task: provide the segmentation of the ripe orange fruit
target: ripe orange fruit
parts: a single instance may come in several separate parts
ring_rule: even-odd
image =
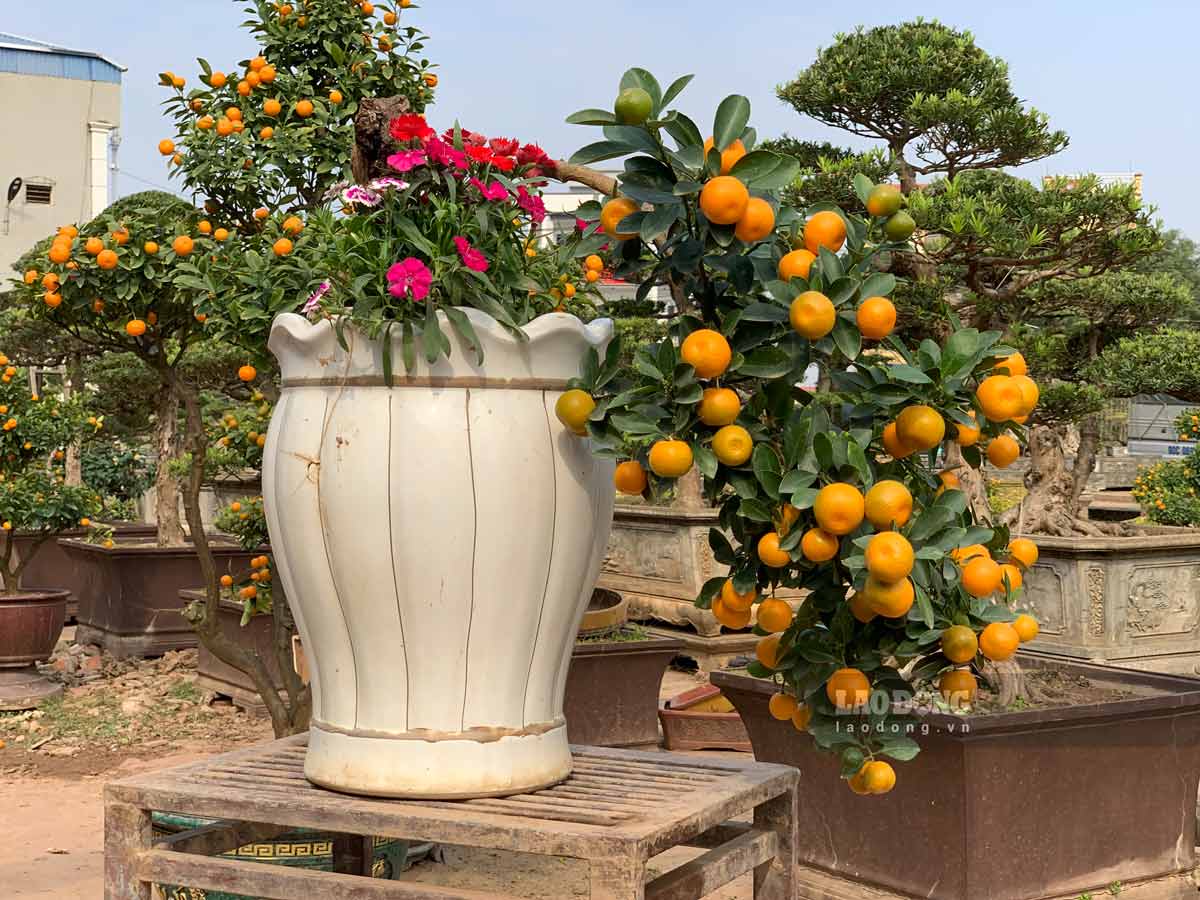
[[[945,422],[938,411],[928,405],[915,405],[904,408],[896,419],[897,436],[901,443],[918,451],[926,451],[937,447],[945,437]]]
[[[744,610],[731,610],[724,602],[720,596],[713,600],[711,611],[720,624],[732,629],[744,629],[749,625],[751,614],[751,609],[748,605]]]
[[[860,591],[853,594],[848,601],[852,614],[856,620],[866,625],[878,616],[878,614],[871,605],[869,599],[865,593]]]
[[[229,233],[227,229],[218,227],[214,232],[213,236],[216,241],[221,242],[225,241],[228,237]]]
[[[777,530],[781,536],[785,536],[790,533],[793,526],[798,520],[800,515],[800,511],[789,503],[784,503],[773,517],[774,522]]]
[[[868,521],[879,530],[884,530],[905,525],[910,518],[913,508],[913,498],[906,486],[899,481],[891,480],[884,480],[878,482],[869,489],[865,496],[865,515]]]
[[[707,425],[718,427],[728,425],[735,421],[740,412],[741,404],[738,394],[730,388],[706,388],[703,393],[702,398],[697,410],[700,421]]]
[[[738,221],[735,228],[735,236],[744,243],[753,243],[763,240],[773,233],[775,224],[775,213],[770,203],[761,198],[753,197],[748,202],[744,215]]]
[[[1031,568],[1037,561],[1039,554],[1037,546],[1032,540],[1025,538],[1017,538],[1010,541],[1008,548],[1008,555],[1026,569]]]
[[[702,379],[710,379],[718,377],[726,371],[732,359],[732,350],[726,338],[717,331],[710,329],[699,329],[689,334],[681,344],[680,353],[682,360],[695,368],[696,377]]]
[[[712,450],[720,462],[731,467],[741,466],[749,459],[753,451],[753,441],[748,431],[740,425],[732,424],[723,427],[715,434],[712,443]]]
[[[268,64],[264,56],[259,55],[250,60],[248,67],[250,71],[259,71]]]
[[[339,105],[345,100],[341,91],[334,89],[329,94],[329,102],[333,105]]]
[[[826,210],[818,212],[807,221],[804,227],[804,241],[806,249],[814,255],[818,254],[819,248],[824,247],[834,253],[838,252],[844,244],[846,237],[846,226],[844,221],[838,213]]]
[[[893,768],[889,763],[879,760],[871,760],[865,764],[861,770],[862,783],[869,794],[876,795],[886,794],[894,788],[896,781],[896,776]]]
[[[225,587],[230,587],[233,583],[233,577],[227,574],[221,576],[220,580],[220,584]]]
[[[998,468],[1005,468],[1013,463],[1020,455],[1021,450],[1017,441],[1009,435],[1000,435],[990,441],[987,447],[987,456],[989,461]]]
[[[964,705],[971,703],[977,695],[978,685],[974,676],[968,669],[952,669],[942,674],[938,686],[940,692],[953,709],[957,709]]]
[[[744,144],[740,139],[735,139],[721,154],[721,160],[720,175],[727,175],[741,158],[748,154]],[[705,158],[714,147],[714,139],[710,137],[705,141],[703,149]]]
[[[273,251],[276,257],[283,257],[289,255],[293,250],[293,242],[287,238],[280,238],[273,244]]]
[[[434,73],[427,73],[423,75],[423,79],[426,85],[431,88],[436,88],[439,82],[439,76]]]
[[[1003,579],[1007,578],[1009,590],[1014,591],[1022,587],[1023,579],[1020,569],[1015,565],[1011,563],[1001,563],[1002,577],[1002,587],[1003,585]]]
[[[847,780],[847,785],[856,795],[865,796],[870,795],[870,791],[866,784],[864,774],[865,766]]]
[[[234,129],[233,122],[225,117],[223,116],[217,120],[216,128],[217,134],[223,137],[232,134]]]
[[[173,141],[169,139],[162,139],[158,145],[158,149],[161,155],[166,156],[172,156],[175,151],[175,145]]]
[[[765,534],[759,539],[757,546],[757,554],[761,562],[772,568],[781,568],[789,565],[791,561],[789,554],[780,549],[780,535],[773,531]]]
[[[117,254],[113,251],[109,249],[104,249],[97,254],[96,259],[98,267],[104,270],[111,270],[116,268],[119,262]]]
[[[253,215],[256,220],[262,221],[268,218],[270,214],[269,210],[263,206],[254,210]]]
[[[799,277],[807,280],[813,263],[817,259],[814,254],[804,249],[796,249],[784,255],[778,265],[778,272],[780,280],[787,281],[794,277]]]
[[[915,601],[915,589],[911,580],[907,578],[893,583],[883,582],[869,575],[862,592],[871,609],[884,618],[898,618],[906,615]]]
[[[777,634],[786,631],[793,619],[793,613],[791,607],[786,601],[775,598],[769,598],[760,603],[757,614],[757,623],[763,630],[773,634]]]
[[[237,91],[240,96],[246,97],[250,95],[253,89],[249,81],[243,79],[237,83]]]
[[[897,460],[904,459],[915,451],[901,440],[898,433],[897,423],[893,421],[887,424],[882,431],[882,442],[888,455]]]
[[[43,296],[44,301],[47,306],[51,308],[56,308],[62,304],[62,298],[61,294],[52,292],[46,292]]]
[[[840,543],[838,537],[820,528],[811,528],[803,535],[800,546],[802,553],[806,559],[819,563],[830,560],[837,556],[840,548]]]
[[[71,256],[71,248],[69,243],[59,243],[57,242],[53,244],[48,252],[49,261],[59,264],[67,263]]]
[[[962,567],[961,578],[962,584],[965,590],[974,597],[980,598],[988,596],[995,592],[1001,585],[1002,571],[998,563],[986,556],[977,556],[968,560]]]
[[[298,116],[302,118],[310,117],[313,113],[315,108],[312,102],[306,99],[297,102],[295,105],[295,111]]]
[[[873,536],[865,549],[865,561],[868,572],[878,581],[891,584],[907,578],[913,568],[915,560],[914,550],[907,538],[895,531],[882,531]]]
[[[201,220],[197,226],[197,230],[202,234],[209,235],[212,231],[212,224],[207,220]]]
[[[147,329],[146,323],[140,319],[132,319],[126,324],[125,329],[128,335],[135,337],[141,336],[145,334]]]
[[[985,657],[996,662],[1005,661],[1014,655],[1020,643],[1020,639],[1018,633],[1011,624],[1002,622],[993,622],[986,626],[979,638],[980,648]]]
[[[991,422],[1006,422],[1019,414],[1024,400],[1019,384],[1007,375],[992,375],[982,381],[976,390],[976,396],[985,415]]]
[[[889,217],[899,211],[902,199],[900,186],[891,184],[879,184],[874,187],[868,197],[866,204],[867,211],[873,217]]]
[[[841,536],[850,533],[862,522],[865,514],[865,500],[861,492],[852,485],[844,483],[835,483],[824,486],[818,493],[813,506],[814,515],[819,526],[829,534]]]
[[[1027,614],[1019,614],[1011,625],[1018,635],[1020,642],[1023,643],[1030,641],[1036,638],[1040,630],[1038,622],[1031,616]]]
[[[587,256],[584,262],[585,268],[586,270],[599,272],[604,270],[604,263],[601,257],[595,254],[592,254]]]
[[[728,609],[736,612],[749,611],[758,598],[758,591],[753,587],[749,591],[740,594],[736,592],[732,579],[727,579],[722,588],[720,599]]]
[[[771,696],[768,706],[769,711],[773,718],[780,721],[789,721],[797,710],[799,706],[795,698],[788,694],[780,692]]]
[[[282,109],[281,103],[277,99],[271,98],[264,101],[263,108],[263,113],[268,116],[275,117],[281,113]]]
[[[977,443],[981,436],[981,430],[976,427],[965,426],[959,423],[955,423],[956,431],[956,437],[955,439],[960,446],[965,447],[972,446]],[[974,410],[970,410],[967,414],[973,419],[975,419],[975,414]]]
[[[652,445],[649,454],[649,462],[651,470],[660,477],[669,478],[678,478],[685,474],[691,469],[693,462],[693,454],[691,448],[686,442],[678,440],[659,440]]]
[[[727,175],[721,175],[707,182],[701,192],[699,201],[701,210],[711,223],[722,225],[731,225],[740,221],[746,213],[750,199],[748,189],[738,178]]]
[[[887,337],[895,327],[897,316],[896,308],[892,302],[886,298],[879,296],[866,298],[859,306],[856,312],[856,322],[863,337],[874,340],[881,340]]]
[[[97,256],[104,248],[104,243],[99,237],[89,237],[85,243],[85,252],[92,256]]]
[[[639,462],[632,460],[628,460],[617,464],[614,474],[614,483],[617,490],[623,494],[634,495],[641,495],[646,489],[648,483],[645,471]]]
[[[251,382],[256,378],[257,374],[256,368],[248,364],[241,366],[238,370],[238,377],[243,382]]]
[[[762,665],[769,669],[777,668],[779,660],[779,654],[780,634],[771,634],[758,641],[755,650],[755,656]]]
[[[233,106],[226,109],[225,116],[233,122],[238,122],[243,121],[243,115],[242,111],[239,107]]]
[[[270,65],[264,65],[257,73],[261,83],[269,84],[275,80],[277,73],[275,68]]]
[[[961,565],[965,564],[969,560],[978,556],[990,559],[991,555],[987,547],[981,544],[973,544],[956,548],[951,551],[950,555],[952,559]]]
[[[836,321],[836,310],[827,296],[817,291],[807,291],[802,293],[792,301],[789,312],[789,318],[792,328],[802,336],[814,341],[819,340],[831,332]]]
[[[978,650],[978,640],[974,630],[964,625],[953,625],[943,631],[940,642],[942,652],[952,663],[963,664],[970,662],[975,656]]]
[[[397,15],[391,11],[384,12],[383,20],[386,25],[395,25],[398,20]]]
[[[1020,352],[1016,352],[1009,356],[1001,359],[995,365],[994,370],[998,373],[1013,376],[1020,376],[1027,375],[1028,367],[1026,360]]]
[[[864,705],[868,701],[870,694],[870,683],[866,676],[856,668],[847,667],[836,670],[826,684],[826,694],[831,703],[840,709],[852,709]]]
[[[1040,391],[1035,381],[1026,375],[1012,376],[1012,381],[1017,384],[1022,396],[1022,402],[1019,416],[1014,418],[1019,419],[1029,416],[1036,406],[1040,396]]]
[[[192,238],[186,235],[180,235],[173,240],[172,247],[177,256],[185,257],[191,254],[194,248],[194,242]]]
[[[60,283],[60,278],[56,273],[50,272],[43,277],[41,283],[43,287],[49,290],[57,289],[57,287]]]
[[[595,400],[586,392],[579,389],[572,389],[563,393],[556,402],[555,409],[556,415],[562,424],[575,433],[582,436],[587,434],[586,426],[591,414],[595,408]]]
[[[281,227],[285,233],[293,235],[299,234],[305,227],[303,220],[296,216],[289,216],[283,222]]]
[[[632,200],[622,197],[618,197],[606,202],[602,207],[600,220],[603,231],[611,237],[621,240],[627,240],[637,236],[637,232],[618,232],[617,227],[621,221],[639,210],[639,206]]]

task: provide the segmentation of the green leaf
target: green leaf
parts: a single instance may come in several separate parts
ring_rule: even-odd
[[[718,461],[716,456],[711,450],[696,442],[690,444],[692,450],[695,463],[700,472],[707,478],[711,479],[716,477],[718,469]]]
[[[683,212],[683,207],[679,205],[664,205],[656,207],[643,218],[639,232],[643,241],[650,243],[660,236],[665,235]]]
[[[848,360],[852,361],[858,358],[861,348],[861,333],[857,327],[847,320],[839,316],[835,321],[832,336],[835,344]]]
[[[785,308],[771,303],[755,302],[743,308],[741,320],[749,322],[768,322],[781,323],[789,320],[789,310]]]
[[[756,498],[745,498],[740,501],[739,513],[743,517],[758,522],[771,523],[773,518],[770,510],[764,502]]]
[[[888,296],[894,291],[896,283],[895,277],[887,273],[874,273],[863,281],[859,293],[862,299],[877,296]]]
[[[907,365],[902,364],[889,366],[887,370],[890,376],[896,380],[908,383],[917,384],[932,384],[932,379],[918,368]]]
[[[719,106],[715,115],[713,133],[714,149],[724,151],[742,134],[749,120],[751,109],[750,101],[746,97],[739,95],[731,95],[723,100]]]
[[[862,173],[857,173],[854,177],[852,184],[856,195],[864,207],[871,193],[875,186],[869,177]]]
[[[695,75],[689,74],[680,77],[671,83],[663,94],[660,103],[660,110],[668,106],[690,83],[693,79]]]
[[[625,144],[606,140],[590,144],[576,151],[571,157],[569,162],[578,165],[586,165],[631,154],[638,149]]]
[[[566,120],[567,124],[590,125],[606,125],[619,124],[613,112],[601,109],[585,109],[568,116]]]
[[[779,488],[780,492],[786,494],[792,494],[802,489],[810,487],[817,480],[817,474],[799,469],[794,469],[782,478]]]
[[[755,445],[751,460],[752,467],[756,477],[766,493],[773,499],[778,499],[780,491],[781,477],[781,469],[779,460],[775,453],[767,444],[760,443]]]
[[[443,307],[443,311],[454,328],[468,347],[476,354],[476,365],[482,365],[484,361],[484,354],[482,346],[468,317],[459,309],[455,307]]]
[[[736,369],[739,374],[749,377],[770,379],[781,377],[789,373],[793,367],[792,357],[786,352],[778,348],[769,347],[756,350],[746,356],[743,361]]]

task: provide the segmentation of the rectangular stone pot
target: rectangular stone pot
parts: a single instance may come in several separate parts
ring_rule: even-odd
[[[197,686],[228,697],[240,708],[251,715],[264,717],[269,714],[253,682],[247,674],[220,660],[201,643],[198,650]],[[225,638],[246,649],[256,651],[265,662],[277,689],[284,690],[273,645],[273,618],[267,615],[253,616],[244,627],[241,623],[243,609],[240,604],[228,599],[222,599],[218,609],[218,628]],[[204,599],[206,593],[201,589],[187,589],[179,593],[183,605]],[[279,592],[281,587],[275,586],[274,591]]]
[[[72,621],[77,617],[80,596],[96,590],[96,583],[89,578],[90,569],[78,559],[69,555],[57,542],[57,538],[84,538],[88,533],[87,529],[80,528],[59,533],[56,537],[43,542],[23,574],[23,582],[30,585],[40,585],[53,584],[70,592],[67,602],[66,621]],[[111,523],[115,539],[153,539],[156,533],[156,526],[147,524],[131,522]],[[34,539],[26,533],[16,533],[16,553],[21,554],[27,552]],[[0,535],[0,553],[6,538]]]
[[[160,548],[150,543],[119,543],[111,549],[76,539],[61,539],[59,544],[94,588],[80,597],[76,638],[77,642],[98,644],[116,657],[143,657],[160,655],[166,651],[196,647],[198,642],[193,630],[181,614],[184,602],[179,595],[180,591],[203,581],[198,557],[192,546]],[[249,560],[261,553],[228,543],[213,543],[213,550],[219,574],[238,574],[249,570]]]
[[[564,707],[568,740],[572,743],[594,746],[621,747],[655,745],[659,742],[658,711],[660,685],[666,667],[684,646],[682,641],[669,638],[651,638],[638,641],[579,642],[575,644],[566,684]]]
[[[1040,551],[1039,561],[1025,577],[1025,602],[1040,621],[1040,635],[1028,648],[1060,657],[1184,675],[1200,675],[1200,530],[1185,529],[1144,528],[1134,537],[1035,537]]]
[[[963,718],[939,713],[920,717],[929,734],[914,734],[923,749],[913,761],[897,765],[896,789],[884,796],[857,796],[840,780],[838,758],[818,750],[810,737],[770,717],[767,706],[774,685],[738,672],[713,673],[712,679],[741,712],[758,760],[793,765],[800,769],[800,821],[810,823],[799,831],[796,859],[803,866],[800,898],[917,897],[933,900],[1031,900],[1072,897],[1088,891],[1107,897],[1106,887],[1119,880],[1127,897],[1148,900],[1194,898],[1197,787],[1200,776],[1200,680],[1083,664],[1059,664],[1023,659],[1025,667],[1050,665],[1138,693],[1136,698],[1096,704]],[[856,892],[858,884],[883,888],[883,893]]]

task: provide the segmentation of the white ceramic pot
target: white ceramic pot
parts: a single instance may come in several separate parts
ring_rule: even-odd
[[[454,798],[512,794],[556,783],[569,774],[570,760],[563,716],[563,693],[576,630],[595,584],[610,528],[614,495],[611,462],[593,457],[588,442],[564,429],[553,409],[589,346],[602,353],[613,332],[609,319],[588,324],[565,314],[544,315],[524,328],[529,341],[521,342],[482,312],[465,310],[485,350],[483,365],[442,320],[452,346],[450,359],[404,372],[398,335],[394,340],[395,386],[383,383],[382,344],[346,328],[349,353],[339,345],[331,322],[311,323],[296,314],[280,315],[273,326],[269,347],[279,360],[284,386],[264,449],[264,494],[273,554],[310,663],[314,705],[305,775],[319,785],[348,792],[393,797]]]

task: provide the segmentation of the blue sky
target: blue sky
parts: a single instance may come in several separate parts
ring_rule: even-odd
[[[1044,0],[1040,2],[804,3],[787,0],[656,2],[652,0],[499,4],[482,0],[435,0],[404,15],[429,34],[428,55],[439,64],[440,96],[429,117],[439,126],[458,118],[469,129],[539,141],[552,153],[563,157],[593,138],[594,130],[562,123],[577,108],[611,105],[622,70],[637,64],[653,70],[664,83],[679,74],[697,73],[678,105],[703,124],[726,93],[745,93],[754,103],[753,123],[764,137],[785,131],[801,137],[852,144],[845,135],[801,118],[774,97],[774,88],[802,69],[837,32],[923,15],[973,32],[982,48],[1009,61],[1015,91],[1071,135],[1071,146],[1058,156],[1025,167],[1024,174],[1143,171],[1146,197],[1166,223],[1200,239],[1200,181],[1192,158],[1200,136],[1200,118],[1194,113],[1196,36],[1200,29],[1200,5],[1190,0],[1117,3],[1110,0]],[[170,4],[128,0],[27,3],[1,0],[0,29],[99,51],[126,65],[120,194],[168,182],[155,144],[168,133],[154,73],[168,68],[194,80],[198,55],[227,70],[254,49],[239,25],[245,16],[240,0],[186,0]]]

